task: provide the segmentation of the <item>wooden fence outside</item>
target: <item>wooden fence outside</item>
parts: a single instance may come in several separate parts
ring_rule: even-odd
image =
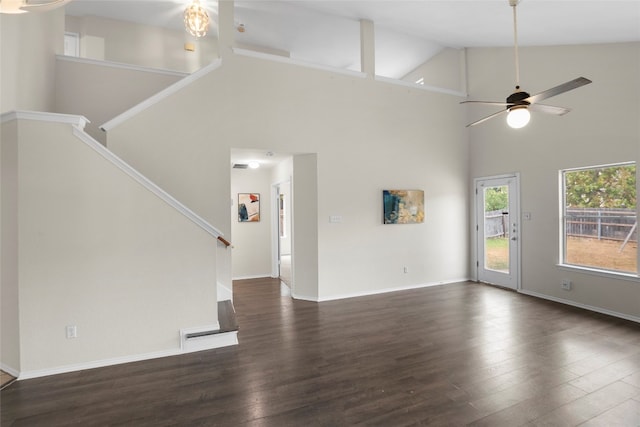
[[[571,236],[622,241],[638,242],[638,236],[636,211],[632,209],[616,209],[568,208],[566,212],[565,224],[567,235]],[[508,237],[509,231],[509,214],[500,210],[485,212],[485,237]]]
[[[567,235],[579,237],[586,237],[622,241],[627,240],[637,242],[637,226],[633,227],[637,222],[636,210],[632,209],[608,209],[604,208],[600,209],[586,208],[566,208],[565,227]]]

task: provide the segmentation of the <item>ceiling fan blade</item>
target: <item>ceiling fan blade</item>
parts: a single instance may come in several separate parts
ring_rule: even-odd
[[[590,83],[592,83],[592,81],[584,77],[580,77],[570,81],[562,84],[537,94],[523,100],[533,104],[543,100],[580,87]]]
[[[570,112],[572,110],[564,107],[560,107],[542,104],[531,104],[528,108],[533,111],[561,116]]]
[[[481,101],[463,101],[459,103],[461,104],[470,103],[486,105],[507,106],[514,105],[503,102]]]
[[[52,10],[56,8],[60,7],[72,0],[54,0],[47,3],[27,3],[20,8],[21,10],[31,12],[42,12]]]
[[[505,109],[486,117],[471,123],[465,126],[468,127],[474,126],[476,125],[484,122],[495,117],[499,116],[499,115],[507,113],[509,110],[507,109]]]

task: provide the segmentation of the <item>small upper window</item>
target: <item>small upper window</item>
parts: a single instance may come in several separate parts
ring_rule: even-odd
[[[623,163],[618,164],[561,171],[563,208],[562,263],[564,264],[623,273],[638,274],[638,252],[636,167],[635,163]]]

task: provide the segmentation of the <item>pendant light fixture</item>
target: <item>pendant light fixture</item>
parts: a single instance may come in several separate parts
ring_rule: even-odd
[[[195,0],[184,10],[184,21],[186,30],[192,35],[199,38],[205,36],[208,30],[209,24],[209,17],[205,8],[201,5],[199,0]]]

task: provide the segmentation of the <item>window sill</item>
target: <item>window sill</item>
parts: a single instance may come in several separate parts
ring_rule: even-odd
[[[576,271],[592,275],[604,277],[612,279],[624,280],[629,281],[636,282],[640,282],[640,277],[638,274],[630,273],[616,272],[612,271],[586,267],[567,264],[557,264],[557,266],[565,270]]]

